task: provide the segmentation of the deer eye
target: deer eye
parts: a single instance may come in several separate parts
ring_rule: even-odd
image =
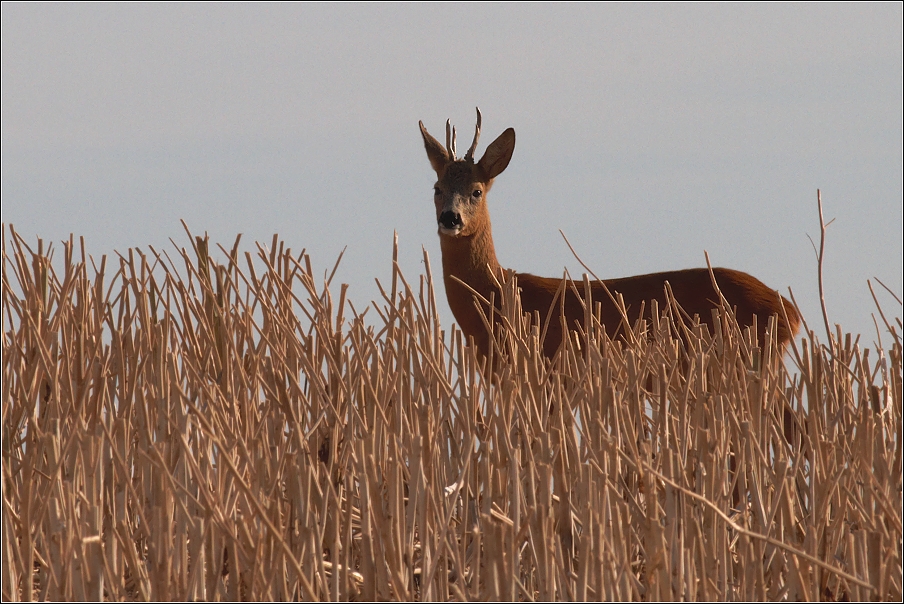
[[[442,192],[439,187],[434,187],[434,196],[438,196],[437,197],[442,195]]]
[[[472,193],[472,197],[476,198],[474,199],[479,199],[482,195],[482,191],[479,189],[475,189]]]

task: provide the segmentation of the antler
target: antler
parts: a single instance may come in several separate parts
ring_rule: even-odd
[[[478,106],[476,109],[477,115],[477,119],[474,138],[472,143],[464,158],[466,160],[473,161],[473,156],[477,146],[480,134],[481,124],[481,114]]]
[[[446,127],[446,146],[452,160],[456,159],[457,144],[456,143],[456,130],[454,126],[451,126],[451,120],[447,118]]]
[[[451,125],[451,120],[447,118],[446,127],[446,149],[450,156],[451,160],[456,160],[457,148],[457,135],[455,127]],[[476,108],[477,115],[477,119],[473,141],[469,149],[465,155],[464,160],[473,162],[473,157],[476,150],[479,139],[482,121],[482,117],[479,108]]]

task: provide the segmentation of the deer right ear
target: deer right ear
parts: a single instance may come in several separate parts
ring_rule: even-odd
[[[513,128],[508,128],[495,140],[489,145],[478,165],[484,173],[488,180],[492,180],[506,168],[512,157],[515,144],[515,132]]]
[[[433,137],[427,131],[422,121],[418,121],[428,158],[431,164],[438,177],[441,177],[446,165],[450,160],[447,150]]]

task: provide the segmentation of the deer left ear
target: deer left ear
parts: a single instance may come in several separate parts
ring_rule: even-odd
[[[418,121],[428,158],[431,164],[438,177],[442,178],[442,174],[450,160],[447,150],[433,137],[428,133],[422,121]]]
[[[513,154],[515,143],[515,132],[513,128],[508,128],[496,139],[489,145],[485,153],[477,164],[486,176],[487,180],[491,180],[503,172],[509,163]]]

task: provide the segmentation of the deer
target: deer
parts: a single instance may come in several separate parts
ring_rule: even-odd
[[[487,354],[492,336],[485,322],[489,300],[494,300],[498,310],[502,282],[508,275],[498,261],[494,245],[487,197],[495,178],[505,170],[512,157],[515,144],[515,130],[509,127],[489,145],[479,161],[474,159],[481,131],[481,113],[478,107],[474,140],[462,159],[457,157],[455,129],[447,119],[445,147],[429,133],[421,120],[419,125],[428,158],[437,178],[434,188],[434,200],[442,258],[443,278],[449,306],[463,334],[474,342],[483,355]],[[615,339],[628,321],[631,326],[652,308],[667,308],[666,286],[670,288],[674,300],[689,317],[696,315],[713,330],[713,309],[722,309],[722,295],[742,328],[756,325],[759,341],[763,342],[769,319],[777,316],[776,335],[782,352],[798,330],[800,317],[793,304],[753,276],[737,270],[720,268],[696,268],[611,279],[590,281],[591,299],[601,304],[599,317],[609,337]],[[563,278],[546,278],[527,273],[509,271],[517,280],[523,311],[547,317],[561,309],[568,329],[575,329],[585,319],[584,300],[576,293],[584,287],[561,287]],[[548,321],[542,352],[546,357],[553,358],[563,340],[563,321]],[[619,296],[624,304],[615,303]]]

